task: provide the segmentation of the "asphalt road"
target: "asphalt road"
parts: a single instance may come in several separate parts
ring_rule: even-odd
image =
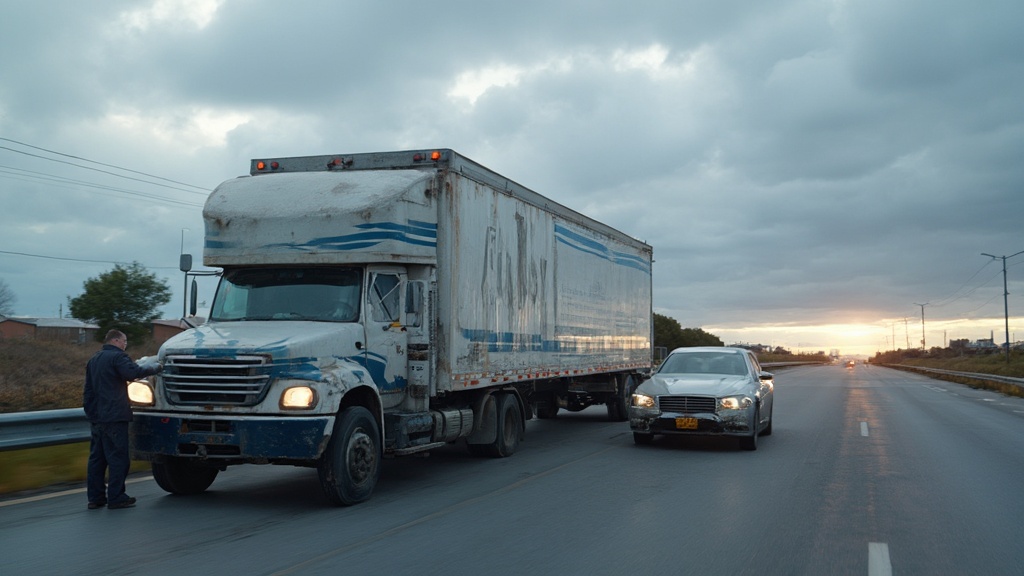
[[[136,509],[87,511],[84,489],[0,501],[0,575],[32,574],[299,574],[608,575],[629,574],[898,574],[1022,574],[1024,563],[1024,401],[892,370],[859,365],[851,370],[838,366],[801,367],[777,372],[774,435],[762,439],[756,452],[740,451],[732,441],[658,439],[652,446],[634,447],[627,423],[608,423],[603,409],[561,414],[554,420],[531,420],[518,454],[502,460],[473,458],[457,444],[426,457],[388,460],[371,501],[351,508],[327,508],[313,469],[242,465],[222,473],[208,492],[191,498],[166,495],[146,476],[132,478],[128,492],[140,500]]]

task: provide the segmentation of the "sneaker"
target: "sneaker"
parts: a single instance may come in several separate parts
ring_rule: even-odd
[[[100,502],[89,502],[87,507],[90,511],[91,510],[102,508],[106,505],[106,501],[102,501]]]
[[[124,500],[116,502],[109,503],[107,506],[108,509],[120,509],[134,507],[137,499],[133,497],[129,497]]]

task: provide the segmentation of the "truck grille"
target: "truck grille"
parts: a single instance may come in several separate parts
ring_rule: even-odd
[[[191,356],[168,356],[165,360],[162,378],[168,401],[174,404],[195,405],[216,405],[249,406],[257,404],[263,397],[270,381],[270,366],[265,357],[259,356],[218,357],[206,358]]]
[[[657,397],[662,412],[691,413],[715,413],[717,401],[716,397],[700,396],[665,395]]]

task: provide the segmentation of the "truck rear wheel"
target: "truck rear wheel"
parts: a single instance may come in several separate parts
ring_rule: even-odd
[[[214,481],[219,471],[217,468],[200,465],[179,457],[169,457],[161,461],[153,462],[151,467],[154,479],[159,486],[167,492],[180,495],[192,495],[204,492]]]
[[[618,379],[615,396],[607,403],[609,420],[614,421],[624,421],[628,420],[629,416],[628,410],[631,403],[631,398],[635,383],[632,374]]]
[[[493,442],[486,444],[469,444],[468,447],[471,453],[478,456],[505,457],[511,456],[517,449],[522,432],[524,419],[519,404],[515,395],[510,393],[499,393],[494,395],[496,416],[496,436]]]
[[[540,419],[551,419],[556,418],[559,410],[559,406],[557,400],[557,396],[554,392],[543,395],[545,396],[537,402],[537,417]]]
[[[523,426],[524,419],[514,394],[508,393],[499,394],[497,406],[497,433],[495,442],[491,447],[491,455],[495,457],[509,457],[517,450]]]
[[[379,478],[382,453],[379,428],[371,412],[362,406],[353,406],[343,410],[336,420],[331,439],[318,465],[318,471],[322,489],[332,505],[349,506],[369,499]]]

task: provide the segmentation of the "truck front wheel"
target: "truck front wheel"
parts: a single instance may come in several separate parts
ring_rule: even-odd
[[[335,423],[332,437],[318,465],[319,478],[325,494],[331,504],[345,506],[356,504],[369,499],[379,478],[382,453],[379,428],[375,419],[366,407],[354,406],[345,409],[340,413]]]
[[[193,463],[186,459],[178,457],[168,457],[163,460],[152,463],[152,473],[157,484],[167,492],[180,495],[191,495],[201,493],[207,489],[214,481],[219,471],[218,469]]]

